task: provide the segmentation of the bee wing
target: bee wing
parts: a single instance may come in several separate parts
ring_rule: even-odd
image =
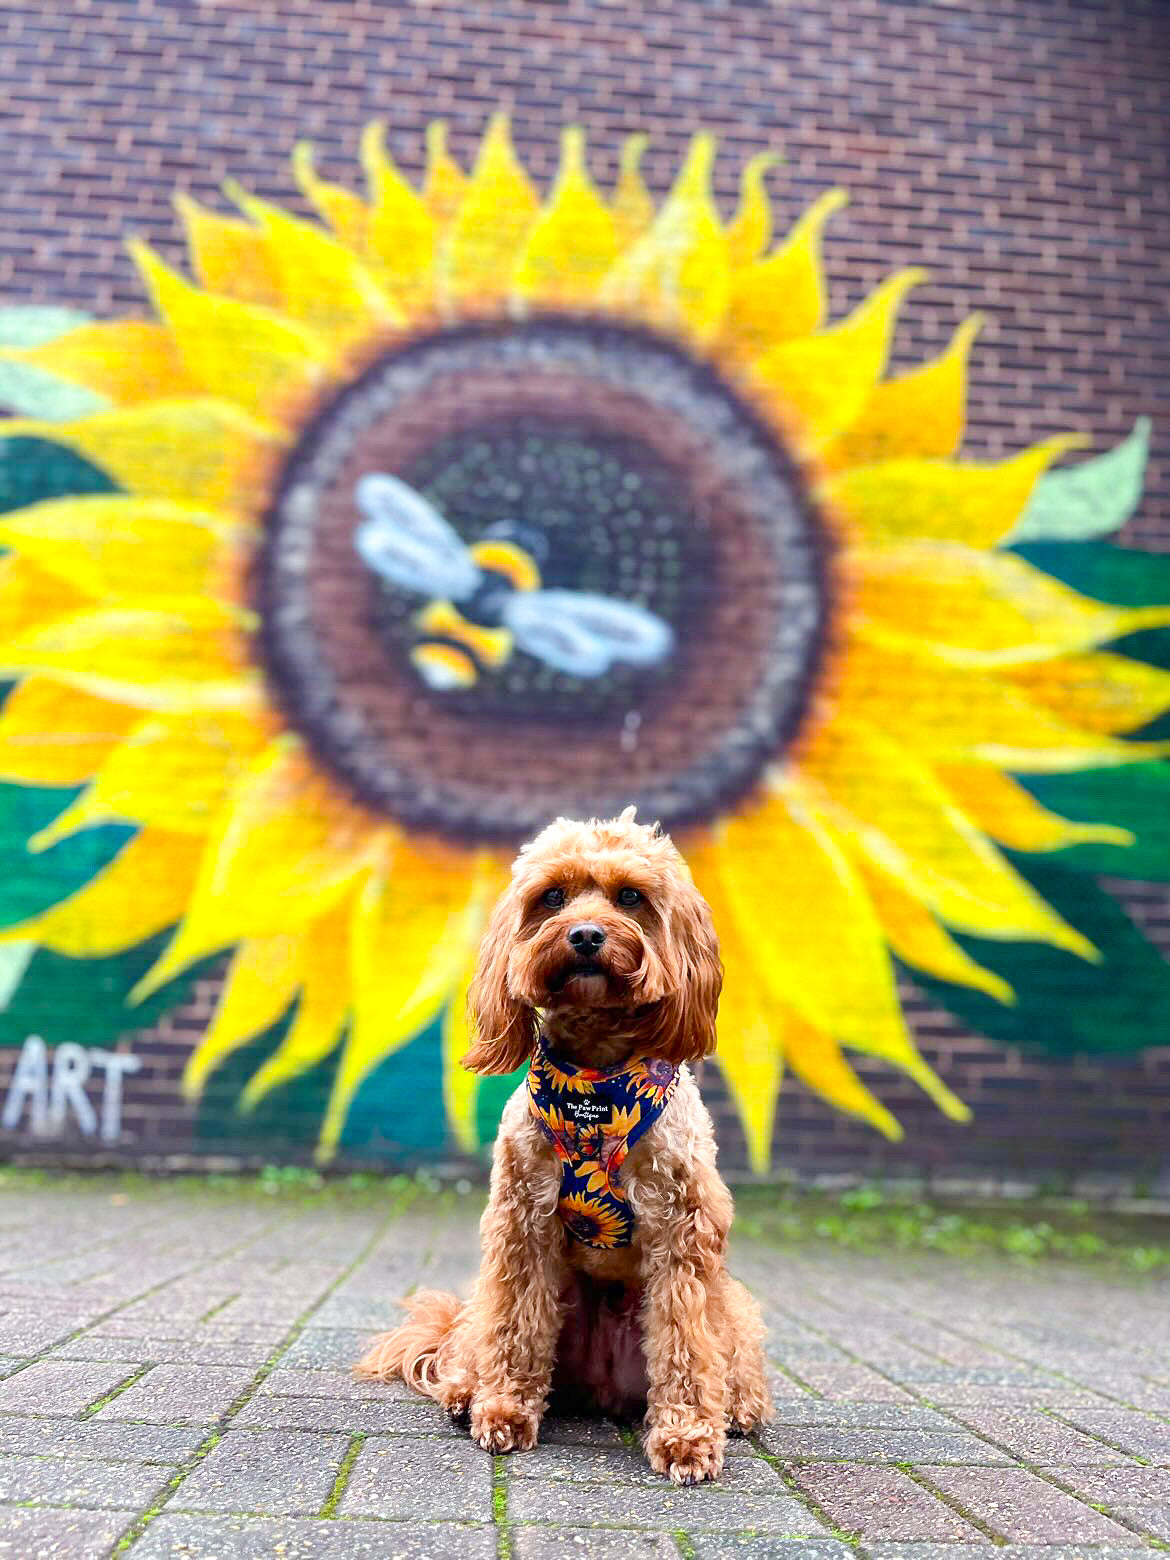
[[[383,578],[403,588],[425,595],[461,600],[473,593],[481,574],[464,543],[442,514],[412,487],[390,474],[368,473],[355,484],[355,502],[365,518],[357,527],[353,543],[366,566]]]
[[[647,666],[663,660],[673,647],[674,635],[669,625],[646,609],[597,594],[564,590],[517,592],[508,598],[502,618],[521,648],[556,669],[580,677],[595,677],[604,673],[614,661]]]

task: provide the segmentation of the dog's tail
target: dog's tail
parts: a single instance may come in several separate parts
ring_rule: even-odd
[[[420,1291],[403,1302],[409,1318],[397,1328],[377,1338],[370,1349],[354,1368],[358,1376],[384,1381],[400,1378],[417,1391],[430,1397],[438,1397],[441,1378],[440,1351],[454,1330],[462,1305],[455,1295],[437,1291]]]

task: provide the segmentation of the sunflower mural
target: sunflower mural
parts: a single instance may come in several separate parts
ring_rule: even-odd
[[[365,196],[322,179],[303,144],[292,161],[313,222],[229,184],[230,218],[178,196],[191,275],[131,243],[153,317],[106,323],[47,309],[5,314],[0,396],[18,412],[0,441],[0,675],[11,684],[0,720],[6,889],[1,952],[7,999],[97,960],[124,1027],[176,1000],[190,971],[213,955],[230,958],[215,1015],[189,1057],[183,1087],[193,1100],[227,1059],[281,1022],[280,1039],[241,1090],[243,1112],[331,1058],[334,1069],[317,1152],[333,1156],[362,1083],[424,1032],[441,1034],[441,1088],[453,1139],[468,1150],[490,1129],[461,1056],[466,982],[478,934],[516,844],[553,815],[614,812],[632,800],[676,834],[718,919],[727,969],[719,1060],[757,1169],[765,1169],[783,1071],[893,1139],[901,1128],[850,1064],[857,1053],[907,1073],[955,1121],[967,1110],[921,1057],[901,1009],[900,972],[987,1035],[1060,1049],[1136,1048],[1170,1004],[1165,964],[1092,875],[1170,876],[1165,726],[1170,564],[1101,542],[1139,498],[1147,428],[1106,456],[1048,469],[1081,441],[1062,435],[993,465],[960,459],[970,318],[938,359],[886,378],[898,306],[924,273],[899,271],[842,320],[827,322],[821,232],[846,195],[831,189],[775,242],[764,155],[745,166],[738,209],[726,220],[711,199],[712,138],[697,134],[668,196],[656,205],[638,172],[644,137],[628,141],[611,195],[592,183],[581,130],[565,130],[558,176],[542,197],[495,118],[465,174],[432,124],[421,189],[402,177],[376,124],[362,138]]]

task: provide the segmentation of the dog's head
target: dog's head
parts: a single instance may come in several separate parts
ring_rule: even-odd
[[[513,867],[511,884],[494,908],[484,935],[470,997],[478,1037],[463,1064],[478,1073],[510,1073],[528,1058],[534,1041],[536,1009],[637,1009],[640,1051],[678,1063],[708,1055],[715,1046],[715,1022],[722,972],[710,912],[669,837],[636,822],[631,808],[614,821],[556,821],[523,848]]]

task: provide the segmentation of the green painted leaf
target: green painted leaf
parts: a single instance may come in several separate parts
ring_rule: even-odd
[[[342,1152],[352,1155],[400,1162],[435,1157],[448,1146],[448,1132],[442,1095],[442,1027],[440,1018],[387,1058],[366,1078],[349,1110],[341,1141]]]
[[[1170,554],[1158,554],[1106,545],[1051,541],[1029,543],[1014,547],[1013,551],[1037,568],[1086,595],[1101,601],[1124,606],[1149,606],[1170,602]]]
[[[135,830],[127,825],[104,825],[80,833],[37,855],[27,850],[27,839],[50,822],[79,794],[79,789],[45,789],[0,784],[0,927],[13,926],[46,910],[79,889],[117,854]]]
[[[82,417],[110,406],[109,398],[85,387],[60,378],[32,364],[0,360],[0,406],[17,415],[61,421]]]
[[[1108,822],[1127,829],[1136,835],[1136,843],[1129,847],[1095,843],[1076,845],[1044,858],[1056,865],[1150,881],[1170,881],[1170,763],[1156,762],[1065,774],[1016,776],[1018,782],[1045,806],[1061,816],[1081,822]]]
[[[188,997],[195,981],[207,974],[211,960],[188,971],[164,991],[132,1009],[125,1004],[128,992],[156,959],[170,936],[166,932],[131,950],[105,958],[71,959],[42,948],[35,951],[19,987],[0,1016],[0,1047],[19,1047],[30,1034],[40,1035],[50,1047],[69,1040],[90,1048],[110,1048],[120,1039],[155,1025],[165,1012]]]
[[[43,439],[20,436],[11,438],[0,437],[0,513],[45,500],[76,494],[105,493],[119,490],[109,476],[87,460],[62,446]]]
[[[53,340],[93,318],[90,314],[70,308],[47,306],[13,306],[0,309],[0,346],[15,347],[32,347]]]
[[[1109,452],[1048,473],[1037,484],[1008,541],[1012,543],[1050,539],[1089,539],[1115,532],[1136,510],[1142,496],[1151,430],[1151,420],[1144,416],[1137,421],[1131,434]]]
[[[1036,890],[1105,954],[1099,966],[1043,945],[959,938],[974,958],[1009,982],[1017,993],[1017,1005],[1008,1008],[981,994],[907,971],[928,996],[974,1030],[1003,1043],[1065,1055],[1073,1053],[1132,1053],[1162,1042],[1170,1030],[1170,965],[1091,877],[1036,863],[1036,858],[1013,856],[1014,865],[1034,884]]]

